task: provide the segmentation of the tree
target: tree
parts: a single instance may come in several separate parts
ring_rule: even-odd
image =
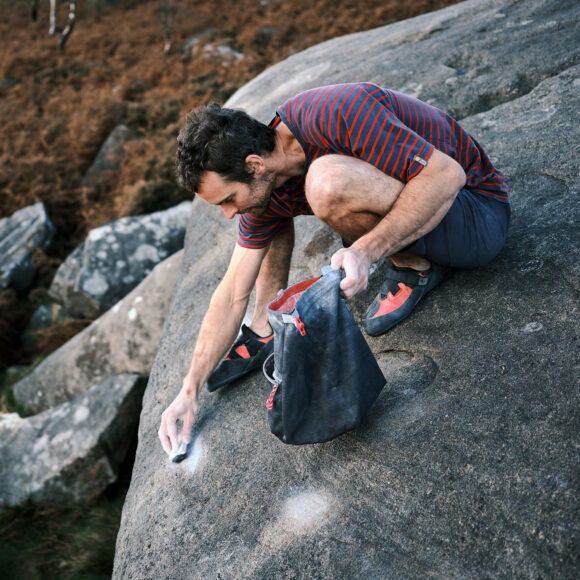
[[[64,49],[67,41],[74,28],[76,21],[76,16],[77,0],[70,0],[68,3],[69,7],[69,11],[67,24],[62,33],[59,40],[58,47],[60,49]],[[50,0],[50,20],[49,35],[52,36],[56,33],[56,0]],[[38,9],[38,0],[30,0],[30,14],[33,21],[37,21]]]
[[[170,33],[174,16],[176,11],[175,6],[175,0],[166,0],[158,6],[158,10],[161,20],[164,43],[164,52],[167,56],[171,49],[171,42]]]

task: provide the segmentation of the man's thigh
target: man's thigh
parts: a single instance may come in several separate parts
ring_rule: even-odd
[[[481,266],[489,262],[499,253],[505,242],[509,223],[510,205],[500,202],[489,196],[462,189],[447,214],[436,228],[406,248],[402,251],[419,255],[443,266],[466,268]]]

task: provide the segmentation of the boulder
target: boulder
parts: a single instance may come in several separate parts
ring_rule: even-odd
[[[205,42],[216,36],[216,32],[215,28],[210,28],[189,36],[183,46],[183,54],[190,57],[193,56],[197,56],[201,49],[201,45]]]
[[[192,203],[186,201],[170,209],[143,216],[127,217],[111,222],[90,231],[85,241],[72,252],[59,268],[49,289],[49,296],[64,306],[65,310],[76,317],[93,319],[106,311],[126,295],[145,278],[157,264],[183,247],[183,243]]]
[[[33,260],[33,254],[38,249],[45,251],[51,246],[55,233],[55,229],[46,211],[44,204],[40,202],[34,205],[18,210],[8,217],[0,219],[0,288],[13,287],[18,293],[25,293],[33,282],[36,272],[36,267]]]
[[[192,215],[172,306],[143,402],[136,459],[118,536],[113,578],[382,578],[575,577],[577,570],[579,460],[577,451],[578,361],[575,345],[578,340],[578,205],[580,142],[574,119],[580,103],[579,47],[575,39],[579,13],[575,1],[472,0],[419,18],[327,42],[270,68],[227,102],[269,121],[277,104],[297,90],[336,81],[371,80],[391,88],[410,91],[451,111],[466,111],[461,123],[474,134],[505,174],[513,196],[513,220],[506,247],[495,261],[481,269],[456,271],[417,307],[413,315],[382,337],[367,339],[387,377],[387,384],[362,427],[325,444],[296,447],[284,445],[268,432],[265,404],[270,388],[259,372],[215,393],[203,392],[189,456],[182,464],[170,464],[156,437],[161,414],[177,393],[190,360],[192,345],[211,294],[227,266],[229,237],[225,231],[210,250],[198,242],[204,233]],[[336,237],[310,217],[297,219],[299,245],[291,268],[291,284],[319,271],[337,246]],[[358,320],[380,285],[385,264],[378,264],[367,291],[349,303]],[[510,84],[517,78],[526,79],[527,86]]]
[[[74,320],[63,308],[60,304],[54,302],[48,301],[37,308],[30,318],[29,322],[20,337],[22,348],[26,351],[32,352],[37,346],[38,332],[53,326],[61,326],[66,323]]]
[[[107,172],[114,171],[118,171],[121,167],[125,157],[125,143],[136,138],[132,131],[126,126],[121,124],[114,128],[101,147],[94,160],[83,179],[83,186],[94,186],[106,181]]]
[[[4,444],[0,447],[0,508],[13,507],[28,502],[47,502],[61,504],[78,504],[95,496],[116,480],[119,467],[125,458],[134,440],[146,379],[136,374],[124,374],[109,377],[72,401],[30,418],[22,418],[16,414],[0,414],[0,438]]]
[[[147,376],[153,363],[167,313],[182,253],[178,252],[157,266],[147,278],[127,296],[106,313],[50,355],[29,374],[11,387],[8,399],[12,399],[12,406],[22,414],[29,414],[42,412],[73,399],[86,391],[94,384],[109,376],[124,373],[134,373]]]
[[[576,63],[578,58],[577,28],[578,8],[573,0],[558,2],[547,0],[528,2],[522,7],[513,2],[482,0],[470,0],[447,8],[366,32],[352,34],[322,43],[290,57],[283,64],[269,68],[238,90],[227,103],[229,107],[245,109],[263,122],[269,123],[277,106],[294,94],[313,87],[358,80],[371,81],[388,88],[396,89],[443,108],[457,119],[472,115],[529,93],[539,82]],[[538,50],[538,46],[550,47],[545,51]],[[466,34],[465,26],[471,27],[470,33]]]

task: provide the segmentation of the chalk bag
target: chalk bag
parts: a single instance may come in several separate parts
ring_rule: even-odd
[[[281,292],[276,300],[268,305],[269,320],[274,332],[274,352],[266,360],[263,368],[265,376],[272,385],[272,390],[267,402],[269,426],[273,434],[285,443],[298,445],[328,441],[358,426],[384,386],[385,378],[365,339],[340,294],[341,271],[325,267],[321,277],[303,281]]]

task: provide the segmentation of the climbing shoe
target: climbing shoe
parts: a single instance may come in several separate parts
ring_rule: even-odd
[[[254,332],[246,325],[242,325],[241,332],[225,359],[221,362],[208,379],[207,384],[207,388],[211,392],[245,375],[253,370],[262,366],[266,358],[273,352],[274,340],[274,333],[266,337],[261,337]]]
[[[380,289],[379,293],[367,310],[363,322],[367,335],[377,336],[386,332],[409,315],[423,296],[440,283],[443,278],[443,268],[433,263],[431,269],[425,272],[421,272],[408,268],[399,268],[393,267],[389,269],[385,280]]]

